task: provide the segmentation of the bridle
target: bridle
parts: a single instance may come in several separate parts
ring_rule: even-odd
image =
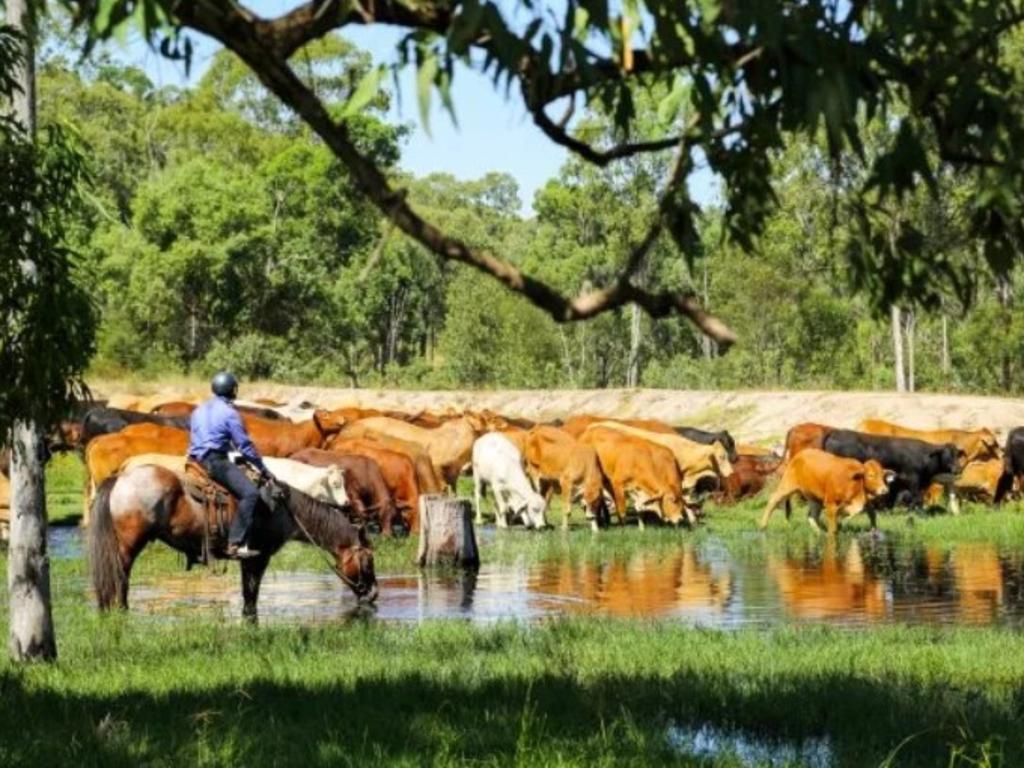
[[[338,577],[340,581],[357,595],[361,597],[370,591],[370,585],[365,583],[362,577],[362,564],[361,557],[364,552],[372,552],[372,548],[357,542],[348,548],[353,557],[360,558],[360,579],[357,581],[350,578],[328,557],[322,544],[315,539],[297,516],[289,510],[289,514],[300,530],[307,539],[320,553],[329,569]]]

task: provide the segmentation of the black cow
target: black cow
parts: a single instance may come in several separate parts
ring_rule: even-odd
[[[733,438],[727,431],[713,432],[703,430],[691,427],[681,426],[677,426],[672,429],[679,435],[694,442],[707,445],[711,445],[718,441],[726,450],[730,462],[736,462],[738,458],[735,442]]]
[[[941,476],[955,476],[958,472],[958,451],[954,444],[937,445],[914,439],[872,435],[849,430],[836,430],[825,437],[823,445],[824,450],[838,456],[864,461],[875,458],[884,468],[896,472],[896,477],[890,485],[889,496],[882,502],[887,506],[903,505],[920,508],[923,504],[923,491]]]
[[[1013,489],[1014,481],[1024,475],[1024,427],[1018,427],[1011,430],[1007,437],[1004,452],[1004,470],[997,487],[994,502],[999,505]]]
[[[82,431],[80,439],[80,447],[84,448],[93,438],[104,434],[115,433],[130,425],[144,423],[148,423],[188,430],[190,425],[190,418],[186,416],[167,416],[106,407],[92,409],[87,412],[82,423]]]

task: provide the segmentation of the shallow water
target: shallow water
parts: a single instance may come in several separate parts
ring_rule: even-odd
[[[829,768],[836,763],[831,744],[827,738],[812,738],[800,740],[773,740],[737,729],[727,729],[706,724],[698,726],[673,725],[669,728],[668,739],[671,746],[682,755],[703,760],[711,760],[717,758],[731,758],[742,766],[769,766],[773,768],[782,768],[786,766],[802,766],[806,768]]]
[[[371,614],[382,620],[412,621],[450,617],[484,621],[509,618],[533,620],[562,615],[595,615],[660,618],[713,628],[819,623],[855,626],[886,623],[1024,626],[1024,551],[1002,552],[989,543],[961,544],[952,549],[907,547],[867,535],[835,545],[821,542],[786,547],[755,536],[728,544],[710,537],[698,545],[682,539],[677,547],[659,546],[597,561],[571,552],[552,558],[522,556],[513,563],[486,562],[477,574],[422,572],[411,566],[401,573],[379,573],[380,597]],[[237,617],[242,609],[237,569],[231,565],[223,575],[199,570],[132,580],[133,609],[158,614],[192,614],[196,611]],[[356,613],[356,601],[332,574],[325,571],[267,572],[260,598],[261,617],[285,621],[331,621]],[[51,532],[51,552],[54,557],[77,557],[82,554],[78,531],[58,528]],[[493,532],[486,530],[480,538],[492,544]]]

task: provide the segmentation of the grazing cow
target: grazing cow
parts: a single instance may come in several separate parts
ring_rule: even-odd
[[[520,515],[525,527],[541,529],[548,524],[545,514],[546,504],[543,497],[534,490],[522,468],[522,455],[512,441],[499,432],[489,432],[473,442],[473,496],[476,506],[476,524],[483,523],[483,509],[480,503],[485,487],[489,486],[495,498],[495,520],[500,528],[507,528],[512,519]]]
[[[952,484],[958,472],[957,447],[951,444],[937,446],[916,439],[870,435],[850,430],[835,430],[824,439],[824,450],[835,455],[865,461],[873,458],[884,467],[895,472],[896,476],[891,484],[887,505],[892,506],[901,503],[914,507],[922,506],[924,490],[935,481],[946,485],[950,491],[950,507],[955,515],[959,511]]]
[[[708,431],[686,426],[678,426],[673,428],[677,434],[693,442],[706,445],[721,444],[725,449],[730,462],[735,462],[739,455],[734,439],[728,431]]]
[[[1001,481],[1005,473],[1005,464],[1003,458],[992,458],[987,460],[970,462],[962,469],[955,482],[954,486],[957,493],[960,497],[988,503],[994,502],[998,494]],[[931,506],[938,504],[944,490],[943,486],[939,484],[932,484],[926,491],[924,495],[925,506]]]
[[[823,449],[824,440],[831,432],[836,431],[834,427],[813,423],[801,423],[791,428],[787,433],[783,457],[786,462],[807,448]]]
[[[995,434],[987,428],[975,430],[942,429],[934,430],[920,430],[905,427],[877,419],[866,419],[859,425],[858,430],[864,433],[885,436],[910,438],[936,445],[954,444],[958,449],[961,466],[971,462],[982,461],[1002,457],[1002,452]]]
[[[594,425],[618,430],[638,438],[647,440],[669,449],[675,457],[682,479],[681,489],[685,498],[692,504],[696,496],[705,486],[710,485],[717,488],[723,479],[731,475],[733,471],[725,448],[719,443],[708,445],[697,444],[672,432],[668,433],[652,432],[634,427],[620,422],[610,421]],[[692,513],[688,505],[688,519],[693,523]]]
[[[678,525],[685,517],[689,522],[694,519],[691,511],[685,508],[681,492],[682,482],[675,456],[669,449],[650,441],[630,435],[620,430],[594,425],[583,432],[579,442],[594,447],[603,473],[610,486],[620,524],[625,518],[627,493],[633,495],[641,529],[643,525],[642,511],[654,511],[663,521]]]
[[[545,515],[546,501],[532,487],[524,471],[522,454],[508,438],[499,433],[489,433],[477,439],[472,447],[472,461],[477,525],[482,523],[482,496],[485,486],[490,486],[496,503],[496,521],[499,528],[507,528],[511,519],[520,515],[526,527],[540,529],[547,526]]]
[[[169,416],[108,407],[97,407],[87,411],[82,421],[81,444],[84,448],[96,437],[102,435],[116,433],[131,425],[138,424],[152,424],[179,429],[189,430],[189,416]]]
[[[407,457],[413,463],[416,481],[421,494],[429,494],[442,493],[445,486],[444,481],[424,449],[418,444],[381,434],[367,433],[365,437],[353,437],[344,432],[329,440],[326,449],[347,451],[349,445],[372,445],[378,448],[398,453]],[[367,455],[364,450],[354,450],[350,451]]]
[[[347,490],[347,480],[344,470],[338,467],[320,467],[289,459],[265,457],[264,463],[276,479],[286,485],[321,501],[340,507],[346,506],[350,501]],[[134,456],[127,460],[119,469],[120,474],[139,466],[153,465],[164,467],[181,476],[185,473],[187,458],[183,455],[173,455],[154,453]]]
[[[822,506],[826,511],[828,534],[833,537],[837,531],[840,512],[845,512],[849,518],[868,508],[872,528],[876,526],[875,513],[868,503],[873,499],[887,493],[887,484],[893,473],[887,472],[879,462],[873,459],[863,462],[853,459],[839,457],[814,448],[806,448],[788,461],[778,486],[769,499],[760,522],[760,529],[765,530],[775,507],[797,493],[813,505],[809,519],[811,526],[820,531],[819,518]]]
[[[377,465],[394,503],[397,511],[401,516],[408,531],[413,534],[419,532],[419,500],[421,489],[417,477],[417,469],[415,463],[407,454],[382,447],[380,443],[367,440],[350,440],[338,439],[331,443],[331,450],[305,449],[296,455],[316,456],[322,453],[331,455],[352,456],[361,456],[373,460]],[[427,462],[430,480],[433,480],[433,471],[426,457],[421,457]]]
[[[537,485],[545,491],[545,497],[548,502],[556,484],[559,488],[562,497],[563,515],[562,527],[567,528],[575,488],[579,489],[588,518],[594,520],[604,519],[607,515],[603,494],[605,479],[601,469],[595,449],[589,445],[583,445],[559,428],[539,424],[528,432],[522,449],[528,473]]]
[[[419,445],[427,454],[449,488],[454,491],[458,477],[470,461],[473,444],[484,428],[483,421],[472,415],[466,415],[446,422],[438,427],[431,429],[385,417],[375,417],[362,420],[347,427],[343,433],[346,437],[368,437],[383,436],[400,439]]]
[[[374,521],[379,525],[382,534],[392,536],[394,522],[404,522],[399,513],[381,468],[376,461],[368,457],[309,448],[292,455],[293,460],[318,467],[338,467],[344,471],[346,492],[352,508],[353,516],[357,521],[365,522]]]
[[[755,496],[764,488],[768,478],[777,472],[781,464],[781,459],[771,455],[765,456],[759,455],[755,456],[740,454],[737,460],[732,465],[734,471],[731,475],[723,480],[721,490],[714,495],[716,502],[723,504],[730,504],[735,503],[743,499]]]
[[[1024,476],[1024,427],[1018,427],[1011,430],[1007,437],[1004,453],[1004,471],[999,483],[994,502],[999,504],[1011,493],[1018,489]]]

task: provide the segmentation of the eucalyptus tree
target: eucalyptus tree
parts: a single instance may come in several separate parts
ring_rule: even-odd
[[[862,117],[898,122],[891,144],[873,160],[866,182],[852,192],[858,227],[844,256],[855,269],[859,285],[878,307],[887,307],[913,291],[915,302],[935,303],[944,285],[971,280],[942,263],[927,265],[928,280],[908,280],[920,260],[917,233],[905,222],[895,222],[885,203],[901,199],[921,184],[932,185],[941,162],[970,170],[978,191],[968,216],[972,231],[984,239],[986,263],[997,273],[1005,273],[1016,258],[1024,187],[1024,91],[1004,43],[1024,21],[1022,0],[893,3],[886,0],[827,0],[817,3],[651,0],[567,0],[555,8],[535,0],[430,0],[365,4],[349,0],[307,0],[272,18],[262,18],[240,3],[215,0],[66,0],[96,40],[132,22],[168,56],[190,57],[190,32],[207,34],[235,53],[276,97],[316,132],[351,173],[359,189],[398,228],[446,260],[466,263],[519,292],[559,321],[583,320],[634,301],[655,317],[681,313],[725,347],[736,338],[730,329],[702,309],[695,290],[652,291],[639,286],[634,275],[662,229],[669,231],[685,251],[692,243],[698,209],[686,186],[699,156],[725,181],[726,233],[744,247],[751,248],[775,202],[771,187],[772,156],[791,136],[825,130],[831,157],[863,154]],[[302,70],[301,51],[310,43],[347,26],[380,24],[405,30],[394,67],[415,66],[423,115],[435,93],[450,108],[462,66],[484,71],[505,94],[518,89],[534,121],[549,138],[589,162],[604,165],[643,153],[675,149],[673,168],[659,186],[660,203],[645,234],[627,250],[619,273],[573,297],[521,270],[509,257],[473,246],[428,220],[409,201],[404,191],[353,139],[348,121],[375,94],[386,70],[371,70],[342,112],[331,112]],[[664,111],[680,117],[656,139],[633,139],[635,89],[655,85],[666,88]],[[599,102],[614,117],[624,138],[611,145],[590,143],[572,132],[574,110]]]

